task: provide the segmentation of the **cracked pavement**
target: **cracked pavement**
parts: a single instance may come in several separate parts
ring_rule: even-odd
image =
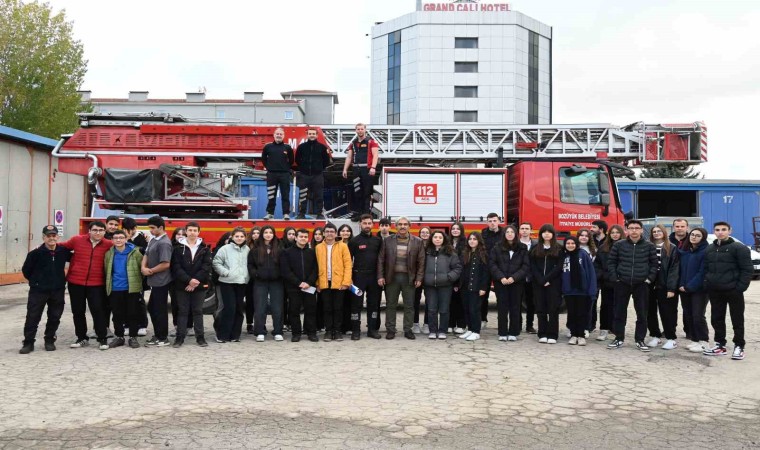
[[[539,345],[534,335],[521,334],[519,342],[498,342],[495,333],[496,311],[489,312],[490,322],[477,343],[450,338],[444,341],[393,339],[311,343],[307,341],[257,343],[247,334],[241,343],[216,344],[211,338],[207,348],[197,347],[191,337],[182,349],[165,348],[69,349],[75,337],[68,302],[58,334],[58,351],[44,352],[40,329],[35,352],[19,356],[27,292],[26,285],[0,287],[0,373],[4,400],[0,406],[0,448],[421,448],[658,448],[760,448],[760,282],[753,282],[746,296],[747,359],[733,362],[729,356],[709,358],[681,349],[640,353],[629,341],[623,349],[610,351],[592,337],[587,347],[569,346],[565,337],[556,345]],[[628,321],[632,333],[634,314],[631,306]],[[210,316],[206,316],[206,330],[212,329]]]

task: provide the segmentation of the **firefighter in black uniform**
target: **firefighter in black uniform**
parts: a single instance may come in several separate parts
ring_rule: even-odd
[[[351,292],[351,314],[352,340],[358,340],[360,335],[360,320],[364,291],[367,296],[367,336],[376,339],[380,339],[379,331],[380,304],[382,289],[377,282],[377,261],[382,244],[382,238],[372,234],[373,219],[371,215],[365,214],[361,216],[361,232],[349,241],[348,246],[354,262],[352,276],[353,285],[362,291],[359,296]]]
[[[281,193],[283,218],[285,220],[289,220],[290,204],[290,192],[291,172],[294,162],[294,153],[290,145],[284,143],[284,129],[278,127],[274,133],[274,142],[266,145],[262,152],[262,162],[267,171],[267,195],[268,199],[267,208],[267,213],[263,219],[268,220],[273,218],[276,202],[277,191],[279,187]]]
[[[343,177],[348,179],[348,168],[353,165],[352,179],[353,195],[352,215],[351,220],[357,222],[362,214],[371,214],[370,208],[374,177],[376,173],[379,146],[376,141],[366,134],[366,124],[358,123],[355,128],[356,136],[348,146],[343,171]]]
[[[313,206],[312,213],[316,215],[316,219],[325,219],[324,212],[324,169],[332,163],[327,147],[317,140],[317,129],[307,129],[307,140],[298,146],[295,157],[298,172],[297,183],[300,191],[299,196],[299,212],[296,219],[305,219],[309,203]]]

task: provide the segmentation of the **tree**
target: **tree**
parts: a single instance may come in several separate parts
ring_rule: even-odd
[[[20,0],[0,0],[0,124],[52,138],[58,138],[61,134],[74,132],[79,125],[76,113],[83,110],[80,95],[77,91],[83,82],[87,66],[81,42],[73,38],[72,23],[66,21],[64,11],[54,14],[47,3],[42,4],[35,2],[25,3]]]
[[[666,166],[646,168],[642,169],[641,178],[673,178],[690,179],[703,178],[705,177],[695,170],[694,166],[678,165],[670,164]]]

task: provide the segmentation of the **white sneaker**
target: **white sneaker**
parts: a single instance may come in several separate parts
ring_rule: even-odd
[[[654,337],[647,342],[647,346],[651,348],[659,346],[661,343],[662,342],[660,338]]]
[[[510,335],[507,336],[507,341],[511,341],[513,342],[518,340],[516,336]]]
[[[547,342],[549,344],[556,344],[557,342],[557,340],[555,339],[548,339]]]
[[[670,350],[674,349],[678,347],[678,344],[676,340],[668,339],[662,347],[663,350]]]
[[[498,339],[498,341],[502,341],[506,342],[507,340],[507,336],[499,336]]]
[[[447,332],[449,333],[453,333],[453,329],[452,327],[448,327]]]
[[[574,336],[570,338],[568,342],[569,345],[577,345],[578,343],[578,338]]]
[[[566,336],[567,338],[571,338],[572,336],[572,332],[568,329],[566,332]]]
[[[429,326],[428,324],[423,324],[422,330],[422,334],[428,334],[430,333]]]
[[[265,220],[269,220],[273,219],[273,215],[271,214],[267,214],[262,218]]]
[[[278,334],[274,336],[274,340],[279,342],[280,341],[284,341],[283,336]]]
[[[548,341],[549,340],[545,337],[540,337],[542,338],[539,338],[538,342],[542,344],[546,344]]]
[[[467,339],[470,335],[474,334],[470,331],[467,331],[459,335],[459,338],[462,339]]]
[[[89,345],[89,341],[87,339],[83,339],[75,342],[70,345],[70,348],[78,348],[85,347]]]
[[[290,218],[289,214],[284,214],[283,216],[283,220],[290,220]]]
[[[457,327],[452,331],[456,334],[461,334],[465,332],[465,330],[463,328]]]
[[[584,338],[588,338],[590,334],[591,333],[587,330],[585,330],[584,333]]]
[[[606,330],[600,330],[600,332],[596,339],[598,341],[604,341],[606,340],[608,335],[608,331]]]
[[[142,337],[147,335],[147,328],[139,328],[138,331],[137,335]]]
[[[428,338],[431,339],[437,339],[437,334],[435,333],[428,333]]]
[[[443,340],[447,339],[447,334],[445,333],[438,333],[437,339],[438,338],[439,340]]]
[[[126,328],[125,326],[123,335],[125,336],[129,336],[129,328]]]
[[[485,321],[482,321],[481,324],[481,329],[486,329],[487,327],[487,323],[489,322]]]
[[[108,347],[107,343],[103,343],[99,344],[99,350],[107,350],[109,349],[109,345]]]
[[[580,346],[586,346],[587,344],[587,342],[585,338],[581,337],[579,337],[577,341],[577,344]]]
[[[256,342],[264,342],[265,340],[265,335],[257,335],[256,340]]]
[[[702,341],[695,343],[693,346],[689,347],[689,351],[695,353],[702,353],[706,350],[709,349],[709,345],[707,341]]]
[[[465,339],[468,341],[475,341],[480,339],[480,334],[476,333],[472,333]]]
[[[414,324],[412,330],[413,333],[416,334],[420,334],[421,332],[421,330],[419,324]]]

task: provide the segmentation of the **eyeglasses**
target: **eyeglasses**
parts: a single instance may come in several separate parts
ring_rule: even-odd
[[[324,231],[326,233],[336,233],[336,231],[334,230],[329,229]]]

